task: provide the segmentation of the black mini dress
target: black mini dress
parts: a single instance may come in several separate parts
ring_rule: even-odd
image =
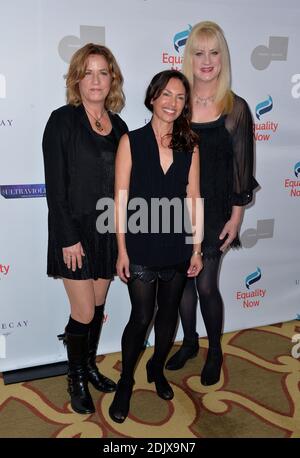
[[[226,222],[231,218],[232,206],[244,206],[251,202],[253,195],[253,190],[259,185],[253,176],[253,125],[251,113],[245,100],[235,94],[232,113],[226,115],[222,115],[215,121],[203,123],[192,123],[192,130],[199,135],[200,167],[200,190],[201,196],[204,200],[204,238],[202,244],[203,258],[214,258],[222,255],[220,248],[226,239],[220,241],[219,236]],[[238,235],[230,246],[239,248],[240,242]]]
[[[188,243],[188,237],[191,241],[189,229],[184,224],[184,214],[186,191],[193,152],[181,151],[173,151],[173,162],[165,174],[162,170],[157,142],[150,122],[146,126],[128,133],[130,143],[132,163],[127,214],[127,225],[130,230],[130,219],[136,211],[130,208],[130,203],[135,199],[143,199],[148,208],[147,219],[147,232],[142,230],[135,232],[128,230],[126,234],[126,246],[130,262],[131,280],[138,278],[148,282],[153,281],[158,278],[167,281],[171,280],[176,272],[186,273],[194,244]],[[169,225],[169,232],[164,232],[162,224],[162,213],[158,218],[155,225],[157,230],[153,232],[154,214],[151,209],[151,205],[159,200],[166,199],[170,202],[175,198],[180,203],[182,210],[181,230],[175,229],[175,212],[170,212]]]
[[[70,105],[66,105],[53,112],[46,126],[43,139],[43,147],[45,171],[47,201],[49,210],[48,225],[48,253],[47,272],[49,276],[80,280],[89,279],[111,279],[116,271],[117,246],[115,232],[98,233],[96,226],[96,221],[102,211],[96,209],[98,199],[107,197],[113,200],[114,192],[115,157],[120,137],[128,130],[126,124],[117,114],[109,113],[112,126],[111,132],[104,136],[95,132],[92,128],[83,106],[74,107]],[[67,247],[75,244],[81,242],[85,254],[82,269],[77,268],[75,273],[65,265],[62,253],[62,247]]]

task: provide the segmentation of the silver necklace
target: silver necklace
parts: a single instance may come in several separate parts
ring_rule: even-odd
[[[200,97],[199,95],[195,94],[195,102],[202,105],[206,107],[209,101],[210,102],[214,102],[215,98],[215,96],[211,96],[204,98]]]
[[[95,126],[98,131],[101,132],[104,130],[102,126],[101,122],[100,122],[106,110],[104,109],[101,114],[98,118],[93,115],[93,114],[89,112],[85,106],[84,107],[86,111],[95,121]]]

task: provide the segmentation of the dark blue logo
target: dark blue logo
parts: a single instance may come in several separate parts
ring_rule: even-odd
[[[248,275],[245,280],[245,284],[248,290],[249,288],[250,290],[250,285],[251,285],[256,282],[260,280],[261,278],[261,270],[258,266],[257,268],[258,269],[254,272]]]
[[[0,192],[3,197],[7,199],[26,198],[30,198],[45,197],[46,193],[45,184],[25,184],[21,185],[0,185]]]
[[[296,176],[297,178],[300,173],[300,162],[299,162],[295,164],[294,169],[295,176]]]
[[[257,119],[260,120],[260,117],[264,114],[272,110],[273,106],[273,101],[271,96],[269,95],[268,99],[265,100],[261,102],[257,105],[255,110]]]
[[[191,30],[192,30],[192,26],[190,25],[188,25],[188,29],[180,32],[176,33],[173,40],[175,50],[178,52],[179,52],[179,48],[184,47]]]

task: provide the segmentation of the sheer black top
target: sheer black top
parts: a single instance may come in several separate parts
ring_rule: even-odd
[[[192,128],[199,136],[200,166],[200,187],[201,195],[204,199],[204,239],[202,243],[202,249],[204,256],[209,257],[219,256],[221,253],[219,249],[224,242],[219,240],[219,236],[225,224],[230,218],[233,206],[244,206],[251,202],[253,189],[257,187],[258,183],[253,176],[253,125],[251,113],[245,100],[235,94],[232,113],[226,115],[222,115],[215,121],[203,123],[192,123]],[[232,246],[240,246],[238,237],[233,241]]]

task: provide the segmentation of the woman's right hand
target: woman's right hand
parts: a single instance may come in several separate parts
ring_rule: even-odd
[[[77,267],[77,265],[80,270],[82,267],[82,256],[85,256],[82,246],[80,242],[76,244],[68,247],[62,248],[63,254],[63,258],[64,262],[67,266],[68,269],[72,269],[73,272],[75,272]]]
[[[202,253],[196,254],[193,253],[192,258],[191,256],[190,264],[189,268],[187,272],[187,276],[190,278],[198,276],[203,267]]]
[[[129,278],[130,278],[129,264],[129,259],[127,253],[123,253],[121,254],[119,253],[117,260],[116,267],[119,278],[126,283],[127,283]]]

